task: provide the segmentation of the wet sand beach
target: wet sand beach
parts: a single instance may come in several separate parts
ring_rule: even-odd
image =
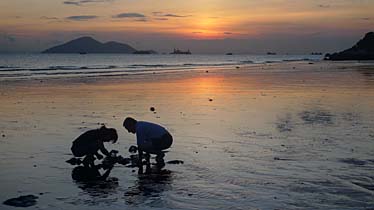
[[[38,196],[37,203],[27,209],[241,209],[372,209],[374,204],[374,63],[307,61],[249,65],[240,67],[208,68],[181,72],[101,77],[82,77],[0,81],[0,154],[0,180],[1,186],[0,201],[29,194]],[[135,143],[135,136],[128,133],[121,125],[126,116],[161,124],[168,128],[174,137],[174,143],[164,160],[183,160],[185,164],[177,165],[167,164],[165,168],[172,173],[161,175],[139,175],[131,169],[118,165],[113,168],[108,181],[92,184],[79,183],[72,180],[71,174],[74,167],[64,162],[72,157],[70,150],[71,142],[84,131],[97,128],[102,124],[116,128],[119,135],[118,142],[106,148],[119,150],[120,155],[129,156],[128,148]],[[0,209],[15,209],[1,203]],[[155,112],[150,112],[150,107],[155,107]]]

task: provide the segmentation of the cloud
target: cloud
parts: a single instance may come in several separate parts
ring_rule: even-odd
[[[151,13],[155,16],[162,17],[168,17],[183,18],[191,16],[189,15],[179,15],[170,13],[156,12]]]
[[[73,5],[80,6],[81,5],[80,2],[68,1],[64,1],[63,4],[69,5]]]
[[[47,20],[58,20],[58,18],[57,17],[53,17],[41,16],[40,19]]]
[[[165,21],[170,19],[167,18],[154,18],[154,20],[158,20]]]
[[[195,34],[202,34],[204,32],[196,31],[191,33]]]
[[[229,35],[234,34],[231,32],[225,32],[222,34]]]
[[[169,17],[176,17],[180,18],[185,17],[189,17],[187,15],[183,15],[169,14],[165,14],[162,16]]]
[[[81,6],[85,4],[92,3],[103,3],[112,2],[115,0],[67,0],[69,1],[64,1],[63,4],[70,5]]]
[[[323,8],[330,8],[331,6],[332,5],[327,5],[319,4],[318,7]]]
[[[142,14],[138,13],[122,13],[118,14],[112,17],[115,18],[146,18],[146,16]]]
[[[67,20],[78,21],[85,21],[95,19],[99,18],[97,17],[99,16],[89,15],[82,15],[80,16],[72,16],[66,17]]]
[[[363,17],[365,18],[359,18],[362,20],[368,21],[372,19],[368,17]]]

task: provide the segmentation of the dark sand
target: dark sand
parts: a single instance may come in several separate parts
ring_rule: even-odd
[[[202,69],[198,71],[116,77],[34,80],[0,81],[0,153],[0,201],[31,194],[39,197],[37,203],[27,209],[238,209],[365,209],[374,207],[374,65],[369,63],[290,62],[228,69]],[[185,164],[165,166],[172,173],[161,175],[139,175],[130,168],[119,166],[114,168],[107,182],[88,184],[74,182],[71,177],[73,166],[64,162],[71,158],[70,149],[72,140],[85,131],[96,128],[103,123],[118,130],[120,140],[114,145],[107,145],[111,149],[118,149],[123,156],[129,155],[128,148],[135,143],[135,136],[127,133],[121,126],[125,115],[162,124],[171,131],[175,140],[164,161],[183,160]],[[3,204],[0,209],[14,209]],[[150,107],[155,107],[155,112],[150,111]]]

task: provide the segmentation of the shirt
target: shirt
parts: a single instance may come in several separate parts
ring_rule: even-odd
[[[169,132],[163,127],[157,124],[152,123],[143,121],[138,121],[136,124],[136,130],[137,144],[140,145],[144,144],[145,142],[152,141],[152,139],[155,139],[160,138],[165,134]]]

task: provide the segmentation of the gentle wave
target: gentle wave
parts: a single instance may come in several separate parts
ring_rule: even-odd
[[[41,55],[8,55],[0,58],[0,79],[26,78],[31,77],[35,78],[39,77],[78,76],[85,76],[90,75],[99,76],[106,75],[135,74],[172,72],[205,68],[217,68],[233,66],[252,65],[256,64],[285,62],[296,61],[308,61],[321,60],[317,56],[299,55],[300,56],[285,55],[273,56],[269,57],[265,55],[239,55],[230,57],[219,55],[195,55],[186,57],[170,56],[153,56],[143,57],[123,55],[90,55],[83,58],[71,55],[53,56]]]
[[[60,71],[69,70],[85,70],[116,69],[139,69],[160,68],[172,68],[193,67],[199,67],[220,66],[235,65],[235,63],[218,63],[216,64],[184,64],[178,65],[156,64],[149,65],[145,64],[136,64],[125,66],[116,66],[112,65],[104,66],[52,66],[44,68],[17,68],[19,67],[13,68],[7,67],[1,68],[1,73],[6,72],[28,71],[34,72],[43,71],[55,71],[62,70]],[[241,63],[236,63],[239,64]]]

